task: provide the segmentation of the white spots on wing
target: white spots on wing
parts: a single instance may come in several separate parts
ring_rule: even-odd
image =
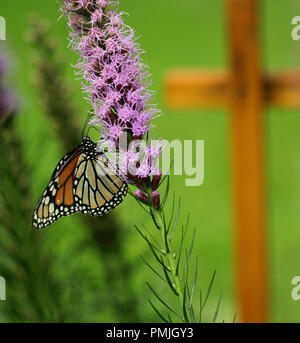
[[[84,183],[83,193],[82,198],[84,204],[88,204],[89,194],[89,185],[87,179]]]
[[[76,195],[80,198],[81,196],[82,198],[83,186],[84,178],[82,177],[80,180],[76,190]],[[77,200],[78,202],[78,198],[74,198],[77,199],[76,202]]]
[[[54,211],[54,203],[51,203],[49,206],[49,211],[51,215]]]
[[[89,193],[90,197],[90,206],[92,209],[97,208],[96,200],[95,199],[94,194],[91,188],[90,189]]]

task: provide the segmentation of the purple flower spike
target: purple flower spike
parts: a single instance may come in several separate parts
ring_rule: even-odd
[[[152,194],[152,201],[155,208],[155,209],[159,209],[160,205],[160,195],[158,191],[154,191]]]
[[[155,148],[148,139],[149,130],[153,127],[153,119],[161,115],[154,102],[154,92],[150,90],[152,82],[148,67],[143,60],[143,51],[137,42],[134,30],[123,22],[124,13],[118,11],[119,0],[63,0],[62,12],[68,17],[68,22],[71,29],[70,38],[72,48],[79,56],[79,61],[75,67],[82,80],[82,89],[86,94],[93,110],[94,117],[89,124],[99,126],[101,131],[99,142],[109,141],[116,146],[117,154],[120,154],[119,144],[121,136],[126,133],[128,137],[128,144],[135,140],[146,140],[146,146],[144,153],[145,158],[139,164],[134,173],[129,169],[121,168],[122,176],[130,183],[130,178],[139,189],[144,190],[149,186],[151,187],[150,178],[159,174],[158,168],[155,163],[161,154],[162,148],[161,141]],[[132,157],[129,151],[123,165],[128,166]],[[156,190],[159,184],[159,178],[155,177],[152,190]]]
[[[143,202],[143,203],[148,205],[149,204],[149,200],[145,193],[140,190],[137,190],[134,195],[135,195],[135,197],[139,200]]]
[[[153,103],[153,92],[149,89],[151,82],[148,67],[141,59],[143,53],[138,44],[133,30],[123,23],[123,13],[116,12],[119,5],[119,0],[64,0],[63,11],[68,17],[71,34],[71,45],[74,51],[79,54],[80,59],[76,67],[83,80],[82,89],[88,95],[95,114],[99,118],[98,124],[104,130],[101,139],[117,141],[121,131],[128,131],[134,139],[143,139],[153,125],[149,122],[161,114]],[[114,119],[109,115],[113,109]]]

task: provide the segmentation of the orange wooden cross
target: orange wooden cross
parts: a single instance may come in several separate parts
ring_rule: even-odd
[[[167,104],[173,108],[225,107],[230,109],[231,130],[230,134],[232,151],[235,218],[234,225],[236,272],[236,284],[238,308],[238,321],[243,322],[269,322],[268,303],[269,287],[268,283],[265,205],[264,161],[263,126],[263,110],[266,105],[272,105],[288,107],[300,107],[300,72],[288,72],[269,75],[262,72],[259,39],[259,0],[226,0],[228,21],[230,62],[231,69],[227,72],[218,71],[180,70],[170,72],[166,78],[166,94]]]

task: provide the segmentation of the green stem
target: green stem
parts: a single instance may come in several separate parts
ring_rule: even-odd
[[[163,257],[165,257],[168,262],[169,266],[169,272],[171,273],[174,284],[173,285],[177,293],[181,307],[184,312],[184,308],[186,309],[186,307],[184,299],[184,290],[179,276],[176,269],[176,255],[173,253],[171,244],[169,242],[168,236],[166,231],[167,229],[164,222],[162,215],[161,209],[156,209],[153,204],[152,199],[152,189],[147,189],[148,198],[150,201],[151,211],[153,215],[156,227],[158,227],[165,251],[166,252],[162,252]],[[192,323],[191,319],[190,314],[188,310],[186,310],[185,313],[184,317],[188,323]]]

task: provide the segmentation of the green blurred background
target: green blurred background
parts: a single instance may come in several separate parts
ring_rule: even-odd
[[[213,313],[221,289],[224,291],[219,320],[231,321],[236,310],[235,298],[230,178],[230,166],[228,140],[228,119],[225,112],[216,110],[172,111],[165,106],[163,80],[167,70],[179,67],[223,68],[227,66],[225,5],[223,0],[191,0],[187,2],[176,0],[123,0],[120,8],[130,14],[125,20],[141,36],[139,41],[147,52],[146,61],[150,66],[159,105],[165,115],[156,121],[155,136],[169,139],[205,139],[205,183],[200,187],[185,187],[184,177],[171,176],[171,187],[182,200],[182,221],[189,211],[191,215],[191,225],[199,228],[195,249],[199,255],[199,278],[202,288],[207,288],[213,271],[217,269],[217,277],[208,307],[208,316]],[[299,111],[267,109],[265,113],[268,210],[268,237],[271,313],[273,322],[299,321],[300,303],[291,299],[291,279],[300,273],[300,181],[300,116]],[[0,15],[7,19],[7,39],[4,49],[9,52],[12,69],[11,83],[17,90],[21,106],[20,114],[17,119],[18,129],[24,142],[24,157],[32,171],[34,200],[37,200],[53,169],[63,152],[52,131],[31,81],[34,68],[32,61],[32,49],[25,38],[29,15],[34,12],[51,21],[51,33],[59,42],[58,54],[65,65],[65,78],[72,88],[72,98],[76,107],[82,114],[80,120],[83,125],[89,106],[83,98],[80,88],[80,82],[75,80],[72,66],[78,57],[67,47],[68,31],[64,17],[58,22],[58,7],[55,0],[3,1],[0,6]],[[98,258],[92,247],[84,245],[87,232],[77,216],[61,219],[55,226],[38,233],[44,237],[46,249],[55,257],[55,271],[61,280],[77,275],[84,279],[82,296],[85,305],[78,320],[108,322],[118,320],[105,299],[114,295],[103,280],[102,269],[106,261]],[[269,71],[290,69],[298,66],[300,43],[291,40],[291,19],[300,13],[300,7],[296,0],[262,0],[262,39],[264,68]],[[156,285],[156,279],[139,258],[140,253],[151,259],[145,243],[138,235],[133,226],[142,222],[150,227],[151,223],[130,196],[114,213],[120,220],[125,233],[122,243],[125,250],[124,258],[131,267],[132,278],[131,282],[137,300],[138,314],[141,321],[156,320],[147,300],[151,295],[145,284],[146,279]],[[0,302],[0,321],[8,321],[1,309],[4,302]],[[161,293],[168,297],[168,289],[161,288]],[[102,297],[95,302],[95,295],[100,292]]]

